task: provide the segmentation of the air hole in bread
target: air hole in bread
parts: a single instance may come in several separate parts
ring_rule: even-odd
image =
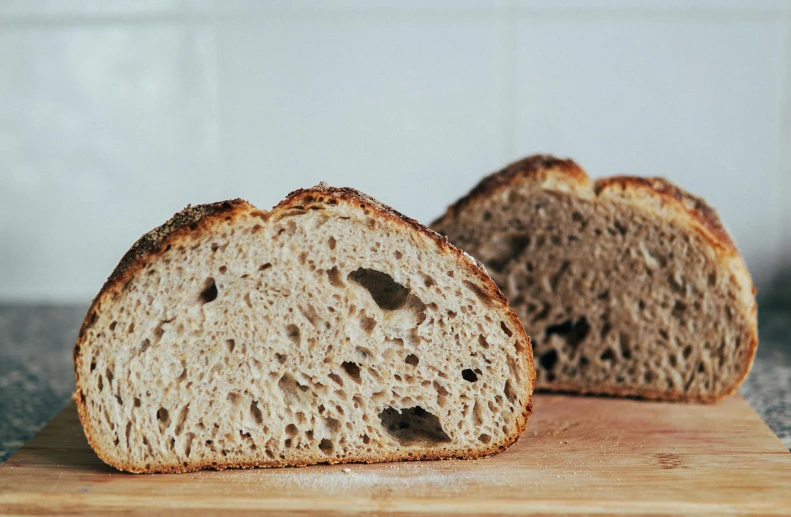
[[[614,352],[611,348],[607,348],[602,352],[600,356],[600,360],[603,362],[613,363],[616,359],[616,356]]]
[[[179,436],[182,434],[186,420],[188,416],[189,410],[189,404],[186,404],[180,412],[174,432],[175,436]]]
[[[462,372],[462,376],[465,381],[470,382],[472,383],[477,381],[478,377],[476,373],[471,369],[464,369]]]
[[[162,434],[169,426],[171,422],[168,410],[162,407],[160,407],[156,413],[156,417],[159,423],[159,429]]]
[[[345,286],[345,284],[342,280],[341,275],[337,267],[333,266],[332,268],[327,271],[328,278],[331,285],[335,287],[341,288]]]
[[[348,275],[348,279],[360,285],[368,290],[374,300],[379,307],[385,310],[396,310],[402,307],[406,302],[409,293],[409,289],[398,283],[389,274],[372,269],[360,268]]]
[[[259,265],[258,271],[264,271],[271,268],[272,266],[272,264],[270,263],[266,263],[260,266]]]
[[[492,302],[492,297],[485,292],[480,286],[469,281],[465,280],[463,283],[476,297],[476,298],[486,306],[491,306]]]
[[[433,386],[437,394],[437,402],[440,407],[445,407],[447,401],[447,397],[450,395],[446,388],[443,385],[436,381],[433,381]]]
[[[491,436],[487,434],[484,433],[484,434],[479,435],[478,440],[482,443],[486,444],[490,443],[491,439]]]
[[[514,389],[509,380],[506,380],[503,391],[504,395],[505,393],[506,398],[511,404],[515,403],[516,399],[517,399],[517,395]]]
[[[296,345],[299,345],[301,340],[299,328],[296,325],[290,324],[286,326],[287,335],[292,342]]]
[[[377,324],[376,319],[368,317],[363,315],[360,319],[360,325],[362,329],[365,333],[370,335]]]
[[[330,433],[334,435],[339,431],[340,427],[340,423],[337,419],[330,417],[326,417],[324,421],[325,427]]]
[[[513,332],[511,330],[505,323],[501,321],[501,328],[503,331],[509,338],[513,336]]]
[[[325,438],[321,440],[319,444],[319,448],[323,454],[328,455],[332,454],[334,447],[334,443],[330,440]]]
[[[681,301],[676,301],[674,305],[671,313],[673,317],[678,319],[682,319],[687,309],[687,305]]]
[[[478,339],[480,346],[485,349],[488,349],[490,346],[485,337],[481,334]]]
[[[621,356],[625,359],[629,360],[632,356],[630,341],[630,336],[626,333],[620,333],[619,338],[619,344],[621,351]]]
[[[413,366],[417,366],[419,363],[419,358],[414,354],[408,354],[405,359],[405,363],[410,365]]]
[[[363,347],[356,347],[355,349],[355,353],[360,356],[363,360],[366,360],[371,358],[375,355],[374,354],[370,349]]]
[[[450,438],[443,429],[437,416],[430,413],[419,406],[399,410],[387,406],[379,415],[382,426],[386,432],[402,446],[434,446],[438,444],[451,442]]]
[[[547,327],[544,337],[548,338],[552,335],[557,335],[563,338],[567,344],[571,349],[576,350],[589,334],[591,327],[584,315],[574,322],[570,319],[558,324]]]
[[[185,380],[187,377],[187,372],[186,363],[183,359],[181,362],[182,366],[182,372],[176,380],[177,382],[181,382]]]
[[[199,296],[200,301],[204,304],[209,303],[213,301],[217,298],[218,294],[218,290],[215,281],[211,276],[204,282],[204,286]]]
[[[231,353],[234,351],[235,345],[235,340],[233,339],[229,339],[227,340],[226,341],[226,348],[229,353]]]
[[[518,257],[530,246],[531,242],[530,236],[524,235],[512,235],[502,239],[493,251],[494,256],[486,258],[485,262],[488,268],[496,272],[500,272],[504,271],[505,267]]]
[[[611,323],[607,320],[606,319],[602,325],[600,332],[600,337],[603,342],[607,336],[612,329],[612,327]]]
[[[263,417],[261,409],[258,406],[258,401],[251,401],[250,409],[250,413],[254,421],[259,425],[263,424]]]
[[[540,355],[539,361],[542,367],[551,373],[557,363],[558,359],[558,352],[554,348]]]
[[[164,325],[173,321],[172,320],[160,320],[154,329],[153,332],[155,338],[155,342],[159,342],[162,338],[165,332]]]
[[[322,320],[315,308],[312,304],[305,304],[304,306],[302,305],[298,306],[298,308],[303,317],[308,320],[308,322],[315,327],[318,327]]]
[[[349,377],[357,383],[359,384],[361,383],[360,372],[360,367],[356,363],[347,361],[342,363],[341,362],[341,366]]]
[[[143,353],[144,352],[149,348],[151,344],[150,340],[146,337],[141,343],[139,347],[139,353]]]
[[[184,450],[185,454],[189,459],[189,457],[191,453],[192,444],[195,437],[195,433],[187,433],[186,438],[185,448]],[[188,462],[184,462],[184,466],[187,466]]]
[[[112,369],[108,368],[107,367],[106,372],[105,372],[108,384],[112,384],[114,377]]]
[[[570,261],[563,261],[560,266],[556,271],[556,272],[549,277],[549,282],[552,293],[556,293],[561,279],[566,273],[570,267]]]

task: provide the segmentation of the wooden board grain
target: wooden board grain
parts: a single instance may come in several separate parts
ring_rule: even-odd
[[[260,512],[279,515],[388,514],[593,514],[791,514],[791,454],[741,397],[735,396],[713,405],[688,405],[599,398],[540,395],[535,397],[535,413],[519,443],[499,456],[481,460],[323,466],[157,475],[123,474],[101,463],[86,443],[73,406],[68,407],[0,468],[0,513],[26,515],[107,515],[112,514],[171,515],[201,513],[230,515]]]

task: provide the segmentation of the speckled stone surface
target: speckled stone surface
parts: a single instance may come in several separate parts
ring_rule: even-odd
[[[784,309],[769,310],[759,309],[759,346],[753,368],[739,391],[791,451],[791,307]]]
[[[65,406],[74,388],[74,378],[72,362],[72,348],[88,306],[82,305],[44,306],[18,305],[0,305],[0,462],[4,461],[36,433],[39,429]]]
[[[4,461],[66,405],[73,390],[72,347],[88,306],[82,305],[43,306],[39,305],[0,305],[0,464]],[[762,305],[759,328],[761,344],[752,372],[740,391],[779,437],[791,449],[791,309],[765,309]]]

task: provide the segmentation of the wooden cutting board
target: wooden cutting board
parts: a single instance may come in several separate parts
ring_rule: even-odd
[[[71,404],[0,468],[0,514],[43,514],[106,515],[110,514],[175,515],[202,512],[226,516],[266,510],[275,515],[389,514],[425,515],[454,513],[497,514],[732,514],[791,514],[791,454],[740,396],[731,397],[715,405],[689,405],[596,398],[543,395],[535,397],[535,411],[521,440],[508,451],[488,459],[248,470],[167,475],[134,475],[121,473],[103,464],[89,448]]]

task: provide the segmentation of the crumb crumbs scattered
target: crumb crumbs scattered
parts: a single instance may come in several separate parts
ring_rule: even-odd
[[[347,474],[351,473],[351,469],[349,468],[345,468],[344,467],[343,472]]]

